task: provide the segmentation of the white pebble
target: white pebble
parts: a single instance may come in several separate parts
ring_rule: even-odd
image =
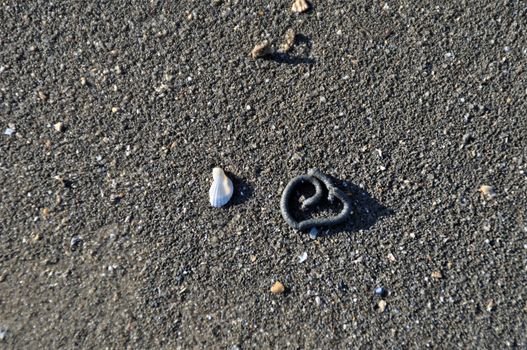
[[[5,135],[10,136],[13,134],[14,134],[15,130],[11,128],[6,128],[4,132]]]
[[[301,263],[302,263],[307,260],[308,255],[307,252],[303,252],[302,254],[298,256],[298,262]]]

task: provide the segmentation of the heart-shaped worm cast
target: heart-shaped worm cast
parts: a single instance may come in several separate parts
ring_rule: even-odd
[[[299,230],[306,230],[313,227],[330,226],[341,224],[352,214],[351,201],[349,197],[342,191],[338,188],[334,186],[330,178],[317,169],[310,169],[307,175],[300,175],[291,180],[286,187],[283,192],[280,203],[281,213],[286,222],[293,228]],[[340,213],[336,216],[328,218],[315,218],[309,219],[299,222],[295,220],[290,211],[290,201],[293,195],[295,187],[304,183],[311,183],[315,188],[315,194],[303,202],[302,208],[318,204],[322,198],[323,192],[321,181],[328,190],[328,199],[331,203],[336,198],[343,203],[343,208]]]

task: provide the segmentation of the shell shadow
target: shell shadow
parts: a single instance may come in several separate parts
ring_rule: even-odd
[[[230,178],[233,183],[234,188],[234,192],[232,198],[226,206],[226,208],[239,205],[244,203],[253,196],[253,187],[243,178],[233,174],[233,173],[226,171],[226,175]]]
[[[323,229],[319,237],[330,236],[342,232],[356,232],[362,230],[367,230],[374,226],[379,219],[390,216],[394,214],[394,210],[385,206],[377,200],[369,193],[365,190],[357,185],[349,181],[339,181],[332,177],[331,177],[335,185],[345,191],[350,196],[352,203],[352,208],[353,212],[349,219],[343,224]]]

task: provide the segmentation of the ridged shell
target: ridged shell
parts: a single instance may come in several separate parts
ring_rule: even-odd
[[[213,168],[213,182],[209,191],[210,204],[214,207],[221,207],[228,203],[231,198],[233,194],[233,185],[231,180],[225,175],[224,171],[220,168]]]
[[[293,4],[292,5],[292,11],[296,13],[301,13],[307,11],[309,8],[309,3],[305,0],[294,0]]]

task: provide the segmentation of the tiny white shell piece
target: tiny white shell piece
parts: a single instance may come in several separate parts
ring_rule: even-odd
[[[294,0],[293,4],[292,5],[292,11],[296,13],[301,13],[307,11],[309,8],[309,3],[306,1],[308,0]]]
[[[214,207],[221,207],[225,205],[231,198],[233,194],[233,185],[231,180],[225,175],[224,171],[220,168],[213,168],[213,182],[209,191],[210,204]]]

